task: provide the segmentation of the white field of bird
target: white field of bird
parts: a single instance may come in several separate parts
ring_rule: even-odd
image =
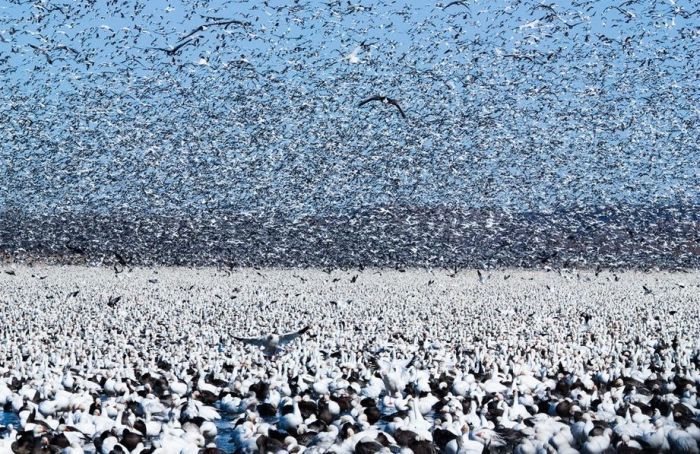
[[[0,274],[1,355],[0,406],[20,420],[4,428],[0,449],[22,451],[36,433],[68,452],[374,452],[534,452],[551,446],[558,452],[598,452],[629,447],[692,453],[697,447],[698,421],[700,274],[695,272],[468,270],[461,271],[372,269],[336,271],[281,269],[135,268],[118,273],[108,267],[13,266]]]

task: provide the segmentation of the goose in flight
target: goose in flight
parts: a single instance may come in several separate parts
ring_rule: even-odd
[[[407,118],[404,112],[400,106],[397,100],[385,96],[377,95],[366,99],[359,103],[358,108],[370,102],[375,101],[382,102],[388,104],[394,105],[398,110],[400,114],[403,118]]]
[[[284,334],[278,334],[274,333],[259,337],[253,337],[249,338],[241,337],[233,337],[237,340],[249,345],[260,347],[263,347],[263,353],[266,357],[271,358],[283,351],[282,347],[292,342],[310,329],[311,327],[307,326],[302,329]]]

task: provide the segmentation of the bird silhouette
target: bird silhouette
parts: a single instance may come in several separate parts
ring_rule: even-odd
[[[386,104],[390,104],[396,107],[403,118],[406,118],[406,116],[399,104],[396,100],[385,96],[377,95],[366,99],[359,103],[358,108],[370,102],[381,102]]]

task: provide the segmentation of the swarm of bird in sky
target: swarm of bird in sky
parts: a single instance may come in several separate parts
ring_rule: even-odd
[[[425,2],[279,1],[149,2],[131,1],[21,1],[0,3],[0,62],[2,145],[0,149],[0,211],[36,216],[102,216],[132,220],[132,229],[154,233],[133,217],[186,216],[200,228],[231,215],[254,215],[258,219],[346,216],[350,213],[405,207],[432,210],[488,209],[508,213],[576,212],[603,207],[694,207],[699,202],[700,8],[691,0],[642,2],[480,1]],[[698,222],[693,216],[680,222],[691,229]],[[683,235],[683,242],[697,247],[697,239]]]

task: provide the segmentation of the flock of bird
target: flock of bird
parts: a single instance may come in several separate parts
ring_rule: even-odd
[[[700,10],[695,0],[464,0],[437,2],[402,0],[171,0],[0,0],[0,407],[0,453],[374,453],[517,453],[699,452],[700,426],[700,279],[696,272],[673,271],[700,267]],[[513,267],[542,267],[542,271],[488,271]],[[107,267],[43,266],[48,261]],[[189,268],[143,268],[139,265],[183,265]]]
[[[106,265],[122,270],[134,266],[166,265],[171,266],[264,267],[310,267],[326,269],[374,267],[406,268],[417,267],[456,269],[473,268],[537,267],[601,269],[680,270],[700,267],[700,207],[628,207],[580,208],[574,211],[561,210],[549,213],[511,213],[500,210],[462,209],[446,206],[431,208],[408,206],[382,206],[376,208],[322,216],[311,216],[292,219],[273,213],[237,213],[217,212],[212,216],[144,216],[140,212],[46,216],[42,214],[28,215],[23,210],[12,210],[0,215],[0,261]]]
[[[479,453],[483,452],[560,453],[664,452],[698,453],[700,414],[698,395],[700,384],[699,278],[697,273],[526,271],[459,272],[455,277],[438,270],[303,271],[274,269],[219,271],[212,269],[165,268],[135,269],[117,274],[106,268],[18,266],[0,272],[0,317],[9,321],[0,325],[0,400],[7,425],[0,430],[0,452],[31,453],[254,453],[375,453]]]
[[[226,244],[214,234],[197,237],[214,223],[250,214],[261,226],[273,223],[273,232],[289,221],[311,219],[289,234],[289,243],[325,218],[400,206],[424,210],[490,209],[506,213],[564,213],[549,224],[608,207],[645,212],[666,208],[698,213],[700,178],[697,169],[699,136],[700,13],[695,0],[613,1],[470,0],[437,2],[338,0],[235,0],[148,2],[140,0],[49,1],[9,0],[0,5],[0,62],[2,146],[0,150],[0,213],[6,226],[21,214],[31,217],[10,235],[32,237],[31,248],[65,249],[77,242],[101,244],[91,223],[107,223],[114,236],[135,231],[144,251],[184,231],[190,234],[182,243],[198,242],[236,257],[243,246]],[[626,251],[636,247],[671,255],[697,250],[697,238],[669,227],[668,232],[628,245],[610,245]],[[298,243],[257,248],[250,256],[291,257],[314,248]],[[446,229],[429,219],[413,230],[433,232],[430,243]],[[444,252],[413,262],[438,265]],[[183,222],[173,227],[161,227],[162,217]],[[53,228],[31,228],[38,217]],[[413,238],[406,237],[398,249],[410,250]],[[359,243],[371,242],[370,231],[363,231]],[[194,258],[189,263],[217,261]]]

